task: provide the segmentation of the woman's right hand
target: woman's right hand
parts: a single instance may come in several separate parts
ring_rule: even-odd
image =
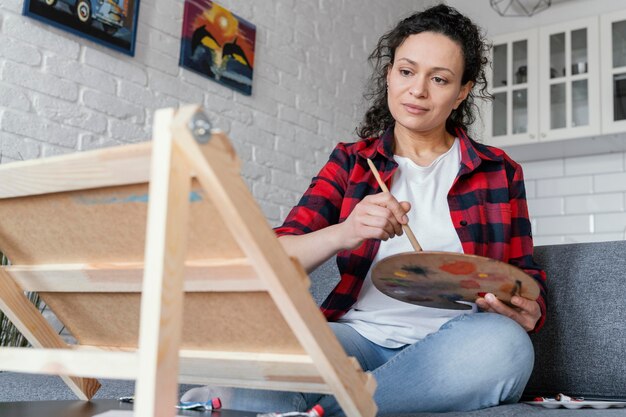
[[[405,201],[399,203],[388,191],[367,196],[357,204],[346,220],[341,223],[340,231],[345,249],[353,249],[361,245],[364,240],[369,239],[376,239],[387,240],[396,236],[402,235],[402,225],[408,223],[408,218],[405,214],[410,210],[411,204]]]

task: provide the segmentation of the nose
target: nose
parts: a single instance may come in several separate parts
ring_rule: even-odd
[[[409,94],[414,97],[418,97],[422,98],[427,96],[427,82],[426,77],[419,76],[414,78],[414,81],[411,86],[409,90]]]

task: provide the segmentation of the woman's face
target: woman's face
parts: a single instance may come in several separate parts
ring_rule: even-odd
[[[445,123],[452,110],[457,108],[467,96],[473,84],[469,82],[462,87],[461,82],[464,69],[463,55],[460,46],[445,35],[432,32],[424,32],[411,35],[395,50],[395,59],[387,74],[388,92],[388,107],[397,124],[415,133],[428,133],[445,127]]]

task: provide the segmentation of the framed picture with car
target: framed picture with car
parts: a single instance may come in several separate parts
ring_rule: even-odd
[[[24,0],[23,14],[30,17],[62,29],[132,56],[134,52],[139,4],[139,0]]]

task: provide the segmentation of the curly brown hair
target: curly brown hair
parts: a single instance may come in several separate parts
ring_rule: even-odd
[[[475,120],[478,107],[475,103],[476,98],[492,100],[492,96],[487,91],[487,82],[484,70],[489,61],[487,57],[490,46],[486,41],[478,26],[454,8],[441,4],[414,14],[400,21],[396,27],[382,36],[373,52],[368,57],[374,69],[364,96],[371,104],[356,132],[362,138],[378,136],[396,122],[388,109],[386,80],[388,68],[393,65],[396,49],[411,35],[429,31],[442,34],[459,44],[463,53],[464,70],[461,82],[462,86],[469,81],[474,82],[474,86],[465,100],[451,113],[446,122],[446,130],[454,136],[456,128],[467,129]]]

